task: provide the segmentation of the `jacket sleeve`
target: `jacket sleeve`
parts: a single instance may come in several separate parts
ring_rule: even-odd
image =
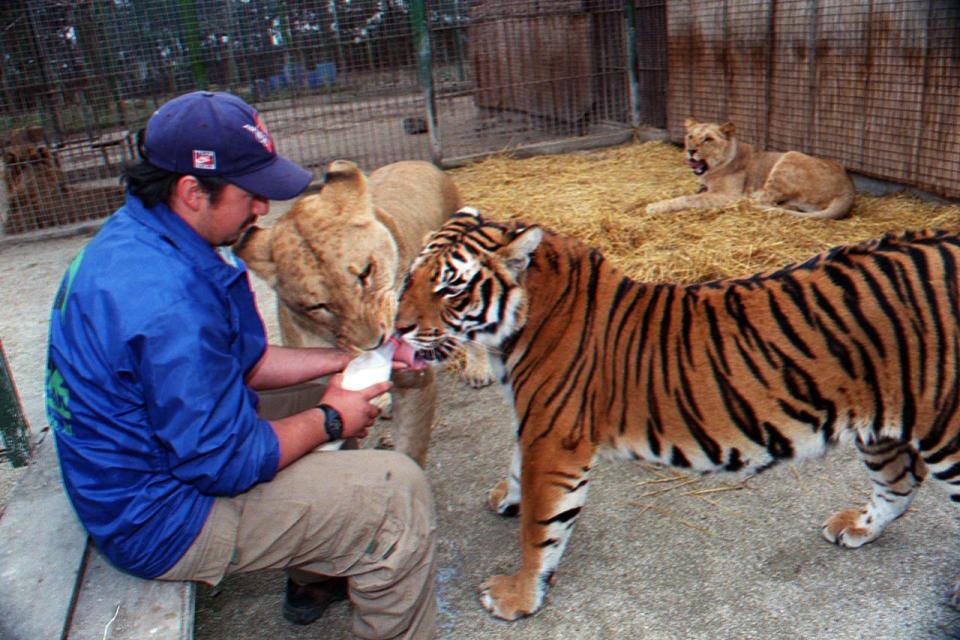
[[[196,486],[201,492],[214,495],[237,495],[258,483],[271,480],[276,473],[279,460],[279,444],[271,425],[256,415],[257,397],[243,382],[245,371],[231,348],[238,339],[238,326],[223,317],[223,309],[215,304],[190,301],[166,306],[156,312],[131,346],[138,377],[141,382],[155,437],[166,451],[168,472],[184,482]]]

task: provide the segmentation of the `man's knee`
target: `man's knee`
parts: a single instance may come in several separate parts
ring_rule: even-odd
[[[427,538],[432,537],[436,525],[432,492],[428,481],[422,469],[408,456],[394,452],[383,452],[386,458],[384,467],[383,485],[391,496],[390,503],[395,516],[406,521],[405,525],[416,536]]]
[[[433,500],[429,483],[422,469],[411,458],[404,454],[388,451],[384,451],[385,462],[384,467],[385,472],[384,479],[386,483],[397,487],[405,494],[409,493],[418,500],[432,504]]]

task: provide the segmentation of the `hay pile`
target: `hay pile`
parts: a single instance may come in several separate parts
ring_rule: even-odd
[[[960,228],[960,205],[939,206],[905,193],[876,197],[859,193],[851,217],[835,221],[809,220],[760,210],[745,200],[719,209],[648,216],[643,210],[649,202],[696,192],[700,184],[685,165],[681,149],[662,142],[648,142],[589,152],[518,159],[499,155],[450,172],[463,194],[465,202],[492,218],[536,222],[578,238],[599,250],[635,280],[688,283],[724,277],[739,277],[800,261],[835,245],[871,239],[889,232],[926,228]]]

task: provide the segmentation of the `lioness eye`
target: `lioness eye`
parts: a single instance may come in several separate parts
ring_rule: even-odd
[[[312,305],[308,306],[304,306],[303,309],[306,312],[321,310],[326,310],[329,306],[325,303],[319,303]]]

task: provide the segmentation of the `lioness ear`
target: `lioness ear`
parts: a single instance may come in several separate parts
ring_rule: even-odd
[[[317,205],[308,208],[304,215],[298,217],[298,226],[306,237],[312,237],[315,225],[320,222],[341,225],[347,222],[363,225],[369,224],[373,219],[373,209],[370,194],[367,187],[367,178],[354,162],[347,160],[336,160],[328,164],[324,176],[324,185],[320,193],[315,196]],[[309,224],[301,226],[300,221],[309,218]],[[326,236],[327,230],[321,231]]]
[[[543,229],[537,226],[532,226],[520,232],[510,243],[499,249],[497,253],[504,261],[507,268],[515,279],[525,271],[530,261],[530,257],[540,244],[543,237]]]
[[[695,119],[691,118],[687,118],[684,122],[684,128],[689,129],[697,125],[698,123]]]
[[[335,182],[341,180],[356,180],[361,173],[359,167],[352,161],[342,159],[338,159],[329,163],[325,169],[324,178],[325,183]]]
[[[253,272],[266,281],[271,286],[275,286],[276,274],[276,266],[272,257],[271,230],[253,226],[246,231],[232,247],[234,254],[241,258]]]
[[[720,126],[720,131],[724,136],[729,137],[734,134],[736,129],[735,125],[732,121],[728,121]]]

